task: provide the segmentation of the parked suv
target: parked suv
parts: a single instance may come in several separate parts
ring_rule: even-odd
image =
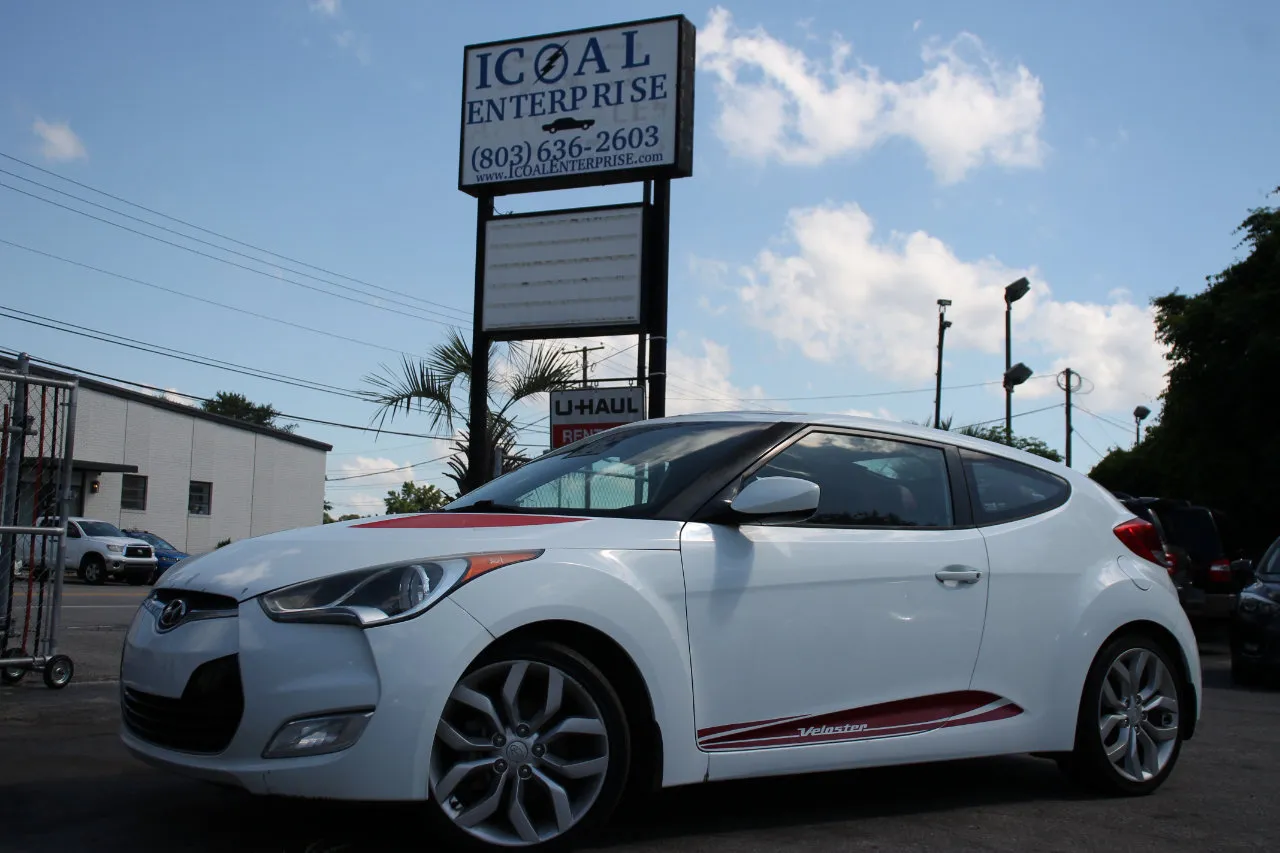
[[[109,578],[119,578],[135,585],[147,583],[156,572],[157,562],[153,547],[146,541],[128,536],[116,526],[104,521],[78,517],[68,519],[65,559],[65,566],[68,571],[77,571],[82,580],[90,584],[103,584]],[[43,564],[44,550],[56,547],[53,540],[37,536],[41,542],[35,546]],[[42,518],[37,522],[38,526],[57,526],[57,519]],[[48,553],[50,560],[55,555]]]
[[[1184,608],[1190,616],[1211,619],[1226,619],[1233,613],[1239,592],[1253,581],[1253,563],[1246,558],[1231,518],[1221,511],[1177,499],[1123,496],[1119,498],[1133,512],[1156,527],[1164,546],[1164,557]]]

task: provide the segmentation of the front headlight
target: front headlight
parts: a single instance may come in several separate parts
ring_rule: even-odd
[[[420,614],[466,582],[496,568],[534,559],[544,553],[540,550],[509,553],[465,555],[438,559],[409,561],[357,570],[288,586],[262,595],[258,600],[268,617],[276,621],[351,625],[369,627],[405,620]]]
[[[1259,613],[1265,615],[1273,615],[1280,610],[1280,604],[1261,594],[1245,590],[1239,594],[1239,609],[1245,613]]]
[[[116,553],[122,553],[124,550],[124,546],[117,544],[112,543],[108,543],[106,547],[109,552]]]

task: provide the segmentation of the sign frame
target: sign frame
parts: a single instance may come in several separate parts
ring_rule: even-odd
[[[599,431],[642,422],[647,419],[647,394],[643,385],[612,386],[598,386],[576,387],[560,389],[549,393],[549,444],[553,452],[583,439],[579,438],[556,445],[556,430],[561,427],[581,426],[595,428],[599,428],[599,422],[579,424],[557,422],[556,406],[557,396],[577,395],[606,396],[612,394],[639,395],[639,419],[613,422]]]
[[[640,271],[639,317],[637,322],[626,324],[529,326],[507,329],[482,329],[483,333],[491,340],[504,342],[540,339],[565,339],[570,338],[641,334],[646,330],[650,312],[650,289],[648,279],[650,264],[648,244],[652,238],[651,231],[653,213],[652,205],[644,202],[627,202],[613,204],[495,215],[486,222],[486,233],[488,223],[559,214],[590,213],[626,209],[639,209],[641,213],[642,229]],[[487,260],[487,232],[485,256]]]
[[[667,180],[692,176],[694,155],[694,92],[696,72],[696,29],[684,14],[672,15],[465,45],[460,97],[458,163],[458,190],[476,198],[630,183],[652,180]],[[559,39],[627,28],[672,22],[677,22],[677,50],[674,100],[676,113],[673,163],[653,166],[642,165],[629,168],[513,179],[504,181],[464,183],[466,156],[465,140],[467,123],[467,61],[473,50],[492,49],[526,42]]]

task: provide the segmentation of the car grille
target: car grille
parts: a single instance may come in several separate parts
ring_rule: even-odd
[[[190,611],[237,611],[240,603],[233,597],[198,591],[192,591],[165,587],[153,590],[152,597],[162,606],[178,598],[184,599]]]
[[[151,556],[151,548],[147,546],[126,546],[125,553],[125,557],[142,558],[146,558]]]
[[[243,712],[243,693],[237,655],[233,654],[207,662],[196,669],[188,681],[181,698],[163,697],[122,686],[121,699],[123,719],[128,729],[141,739],[159,746],[184,752],[212,754],[221,752],[228,746],[237,731]]]

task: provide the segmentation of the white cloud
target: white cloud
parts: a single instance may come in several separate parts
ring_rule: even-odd
[[[1021,64],[1009,70],[992,58],[976,36],[964,32],[949,43],[931,42],[922,49],[923,71],[920,77],[902,83],[883,79],[878,70],[855,59],[851,44],[835,37],[829,61],[818,61],[759,28],[746,32],[737,30],[727,9],[715,7],[698,39],[699,67],[717,78],[720,109],[716,131],[733,153],[751,160],[816,165],[845,154],[863,152],[895,136],[914,140],[924,151],[931,168],[942,183],[958,182],[972,169],[989,162],[1006,167],[1040,166],[1045,146],[1039,136],[1044,107],[1042,82]]]
[[[336,17],[341,10],[341,0],[309,0],[308,4],[311,11],[326,17]]]
[[[677,347],[671,347],[668,352],[668,366],[667,415],[729,410],[786,408],[780,404],[768,402],[754,402],[769,396],[761,386],[740,387],[731,381],[732,369],[729,348],[706,338],[699,341],[701,355],[690,354]]]
[[[41,140],[41,154],[46,160],[58,162],[82,159],[87,156],[87,151],[82,141],[66,122],[47,122],[38,117],[34,122],[32,130]]]
[[[995,258],[961,259],[942,241],[924,232],[876,236],[871,218],[855,204],[794,209],[789,216],[786,249],[762,251],[740,271],[746,281],[737,291],[749,321],[815,361],[828,362],[851,358],[866,371],[900,383],[926,383],[933,378],[936,354],[936,298],[950,298],[947,353],[967,351],[991,355],[998,380],[1003,344],[1003,287],[1024,274],[1032,283],[1032,291],[1017,303],[1013,313],[1015,361],[1024,361],[1041,374],[1071,366],[1094,383],[1093,405],[1101,408],[1129,406],[1152,398],[1163,388],[1163,348],[1154,340],[1154,316],[1151,308],[1131,303],[1123,292],[1114,292],[1110,304],[1057,300],[1037,270],[1011,268]],[[1052,381],[1027,382],[1017,393],[1024,397],[1056,393]]]
[[[350,30],[345,30],[333,36],[334,40],[340,48],[353,54],[362,65],[370,65],[372,60],[369,36]]]

